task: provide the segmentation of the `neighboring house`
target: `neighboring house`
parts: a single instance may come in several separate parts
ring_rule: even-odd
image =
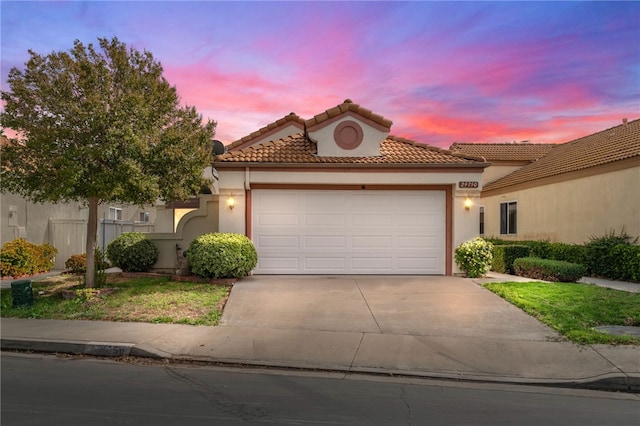
[[[500,176],[504,170],[494,173],[493,169],[514,158],[525,159],[526,155],[533,154],[530,162],[499,178],[486,180],[481,193],[480,207],[480,233],[488,237],[498,237],[509,240],[546,240],[569,243],[584,243],[592,236],[599,236],[612,231],[619,233],[622,229],[631,236],[640,236],[640,120],[629,121],[625,119],[621,125],[556,146],[550,150],[548,145],[522,144],[504,144],[499,146],[475,144],[454,144],[451,148],[454,152],[482,156],[493,164],[487,170],[486,176]],[[535,159],[534,157],[547,149],[547,153]]]
[[[55,261],[55,269],[64,269],[66,261],[71,255],[85,253],[88,213],[88,209],[80,203],[33,203],[16,194],[8,193],[0,193],[0,245],[18,238],[24,238],[28,241],[38,244],[48,243],[54,246],[58,251]],[[122,232],[135,231],[147,232],[152,231],[155,218],[155,209],[151,206],[141,208],[136,206],[119,204],[104,204],[99,206],[98,215],[99,219],[98,244],[102,248]],[[0,135],[0,144],[6,143],[6,137]]]
[[[215,157],[213,165],[218,179],[214,192],[219,195],[217,230],[221,232],[235,232],[248,235],[257,249],[259,259],[255,274],[451,274],[456,270],[453,258],[455,246],[478,235],[478,216],[475,207],[464,204],[479,196],[483,169],[489,165],[483,160],[389,135],[392,122],[350,101],[345,102],[305,121],[293,113],[227,146],[228,152]]]
[[[484,158],[491,165],[484,172],[482,178],[483,187],[490,183],[515,171],[535,161],[549,153],[550,150],[559,145],[555,144],[535,144],[527,142],[523,142],[515,143],[453,143],[450,148],[451,152],[474,157]]]

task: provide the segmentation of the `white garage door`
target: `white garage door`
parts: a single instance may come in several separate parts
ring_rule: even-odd
[[[416,191],[292,190],[252,190],[252,238],[258,252],[258,266],[254,272],[258,274],[445,274],[445,191]]]

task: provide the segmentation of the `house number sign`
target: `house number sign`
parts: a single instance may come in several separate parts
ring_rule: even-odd
[[[476,189],[479,187],[479,183],[476,181],[460,181],[458,184],[459,188],[464,189]]]

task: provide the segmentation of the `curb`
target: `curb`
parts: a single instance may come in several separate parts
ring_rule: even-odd
[[[220,359],[220,360],[193,358],[186,356],[175,357],[169,353],[145,344],[138,345],[131,343],[109,342],[86,342],[67,340],[53,340],[18,338],[1,338],[0,343],[0,350],[31,351],[53,353],[79,354],[104,357],[124,357],[128,356],[157,359],[170,359],[186,361],[212,362],[229,366],[237,365],[268,368],[274,368],[319,371],[327,371],[357,374],[368,374],[380,376],[409,377],[428,379],[449,380],[457,382],[474,382],[513,385],[540,386],[635,393],[640,393],[640,376],[631,376],[624,374],[614,374],[585,379],[555,381],[544,379],[528,379],[512,377],[497,377],[477,375],[465,375],[422,371],[388,370],[365,368],[326,368],[315,366],[297,366],[287,365],[276,362],[253,362],[245,360]]]

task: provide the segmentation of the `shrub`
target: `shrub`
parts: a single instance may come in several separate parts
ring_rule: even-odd
[[[54,258],[57,253],[57,249],[50,245],[45,243],[40,245],[28,242],[23,237],[15,240],[5,243],[0,251],[0,275],[5,276],[20,276],[33,274],[50,271],[54,266]]]
[[[70,272],[75,273],[86,273],[86,253],[73,255],[65,261],[65,266]],[[96,250],[95,258],[96,270],[102,270],[107,269],[109,265],[104,258],[104,254],[100,250]]]
[[[247,275],[257,265],[257,253],[252,242],[245,235],[230,233],[212,233],[202,235],[191,242],[187,252],[187,262],[192,273],[207,278],[238,278]]]
[[[106,252],[107,256],[111,263],[126,272],[145,272],[149,270],[157,260],[158,256],[158,249],[152,241],[146,238],[145,234],[137,232],[129,232],[122,234],[108,244]]]
[[[497,272],[512,274],[514,273],[513,264],[516,258],[528,257],[530,253],[530,248],[525,245],[517,245],[514,244],[510,245],[493,245],[493,258],[491,266],[491,269]]]
[[[640,282],[640,246],[628,244],[618,244],[611,249],[611,257],[616,260],[615,262],[612,279],[628,281]]]
[[[619,245],[632,245],[631,238],[623,229],[618,236],[614,230],[602,236],[591,237],[589,242],[585,244],[586,253],[585,254],[585,263],[591,275],[612,279],[616,279],[616,271],[624,267],[620,264],[623,260],[613,255],[613,248]],[[637,242],[637,237],[633,242]]]
[[[565,261],[570,263],[585,264],[586,253],[586,249],[583,245],[560,243],[549,243],[547,257],[548,259]]]
[[[479,237],[473,239],[465,242],[455,249],[455,260],[458,267],[466,273],[468,277],[474,278],[483,276],[489,271],[493,257],[493,245]]]
[[[582,265],[568,262],[547,259],[543,259],[535,257],[518,258],[514,262],[514,269],[516,274],[520,276],[547,281],[562,282],[577,282],[586,272],[586,267]]]

